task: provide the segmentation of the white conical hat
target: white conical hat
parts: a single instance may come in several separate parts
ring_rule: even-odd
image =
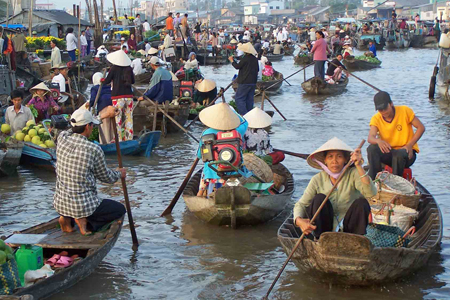
[[[230,44],[238,44],[238,41],[237,40],[233,38],[232,40],[231,38]]]
[[[145,51],[141,49],[142,50],[138,50],[137,52],[144,56],[146,55],[146,52]]]
[[[176,76],[172,71],[168,71],[170,72],[172,77],[172,81],[179,81],[178,77],[176,77]]]
[[[257,129],[261,128],[265,128],[271,125],[272,123],[272,118],[265,112],[258,107],[254,107],[253,109],[246,114],[244,116],[248,123],[248,127]]]
[[[220,130],[231,130],[237,128],[240,124],[240,119],[236,113],[232,110],[228,103],[221,102],[223,103],[216,104],[208,107],[202,110],[199,115],[200,121],[205,125],[213,129]]]
[[[30,93],[32,93],[37,90],[43,90],[47,92],[50,92],[50,90],[44,82],[42,82],[37,85],[29,89]]]
[[[240,50],[244,52],[245,53],[256,55],[257,55],[257,53],[255,49],[251,43],[249,42],[239,45],[238,46],[238,50]]]
[[[122,50],[118,50],[114,52],[107,55],[106,57],[109,62],[115,65],[124,67],[129,66],[131,65],[131,61],[127,54]]]
[[[151,55],[157,54],[159,50],[153,47],[152,47],[148,50],[148,54]]]
[[[95,72],[97,73],[93,74],[92,79],[93,85],[99,85],[102,78],[103,78],[103,74],[100,72]]]
[[[199,92],[209,92],[216,88],[216,83],[212,80],[208,79],[204,79],[198,84],[196,84],[195,89],[196,87]]]
[[[353,149],[341,140],[336,137],[335,137],[329,140],[328,141],[308,156],[307,161],[308,164],[314,168],[322,170],[322,169],[318,163],[313,160],[314,159],[315,159],[323,163],[324,163],[325,159],[325,151],[335,150],[339,150],[350,153],[354,151]]]

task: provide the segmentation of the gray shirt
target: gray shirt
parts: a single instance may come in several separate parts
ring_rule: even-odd
[[[6,123],[10,125],[11,127],[11,134],[14,134],[17,130],[21,130],[22,129],[26,126],[26,122],[30,120],[34,120],[34,117],[31,111],[28,107],[22,105],[21,108],[18,113],[16,113],[13,106],[8,107],[6,111],[5,119]]]

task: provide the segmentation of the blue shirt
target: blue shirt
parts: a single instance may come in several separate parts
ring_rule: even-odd
[[[148,98],[159,103],[163,103],[168,100],[169,101],[173,101],[173,86],[172,77],[171,73],[167,70],[161,67],[157,68],[152,77],[150,83],[148,90],[145,94]]]
[[[220,179],[220,176],[208,166],[208,162],[204,164],[203,175],[203,179]],[[236,129],[241,136],[242,140],[244,137],[244,135],[247,130],[248,126],[248,122],[242,117],[238,115],[241,121],[241,124]],[[205,135],[213,133],[216,134],[222,130],[211,129],[213,128],[209,128],[202,132],[202,137]],[[202,140],[200,138],[199,148],[198,149],[197,155],[201,160],[201,147],[203,144]],[[241,157],[243,157],[243,154],[241,150]]]
[[[375,44],[371,44],[373,45],[369,47],[369,51],[370,51],[374,54],[375,58],[377,56],[376,51],[376,45]]]

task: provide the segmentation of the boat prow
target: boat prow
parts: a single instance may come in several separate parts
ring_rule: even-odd
[[[344,81],[340,82],[337,84],[329,84],[325,81],[318,77],[314,77],[302,83],[302,87],[304,91],[308,94],[317,95],[335,95],[340,94],[344,92],[349,81],[348,77],[345,77]]]

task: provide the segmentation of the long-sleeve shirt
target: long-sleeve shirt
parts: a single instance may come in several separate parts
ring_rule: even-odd
[[[34,96],[28,103],[28,105],[34,105],[34,107],[38,112],[38,116],[37,118],[39,121],[44,119],[48,119],[50,116],[49,112],[50,108],[54,108],[55,107],[59,108],[58,104],[56,103],[51,95],[48,94],[44,96],[44,100],[43,100],[38,96]]]
[[[26,40],[25,36],[21,33],[19,34],[18,34],[12,38],[12,43],[13,41],[15,51],[17,52],[26,51],[26,46],[25,48]]]
[[[168,100],[170,102],[173,98],[173,87],[172,76],[169,71],[161,67],[157,68],[152,77],[150,83],[148,90],[145,94],[148,98],[159,103],[163,103]]]
[[[71,51],[77,49],[77,39],[73,33],[68,33],[66,37],[66,47],[67,51]]]
[[[52,49],[51,56],[51,67],[59,66],[58,65],[62,63],[60,49],[56,46]]]
[[[56,176],[56,184],[53,205],[57,212],[63,216],[75,218],[83,218],[92,215],[101,202],[97,195],[96,180],[109,184],[116,182],[120,177],[120,173],[107,168],[104,152],[99,146],[91,142],[85,137],[79,134],[75,134],[70,130],[61,133],[58,138]]]
[[[121,98],[133,98],[132,85],[135,81],[133,72],[131,67],[123,67],[113,65],[110,70],[107,76],[103,82],[104,85],[109,85],[112,81],[112,87],[113,86],[111,94],[112,99]],[[131,68],[131,83],[132,84],[128,85],[124,83],[124,72],[126,68]]]
[[[327,52],[330,52],[326,41],[323,37],[315,42],[313,47],[310,52],[313,53],[314,53],[314,58],[313,56],[314,61],[326,61],[327,59]]]
[[[80,41],[82,46],[87,46],[87,41],[86,36],[82,35],[80,37]]]
[[[184,62],[184,66],[186,70],[193,69],[198,69],[198,62],[195,58],[193,61],[189,60]]]
[[[254,55],[250,54],[246,54],[240,59],[239,63],[233,62],[232,64],[234,68],[239,70],[237,81],[238,84],[256,84],[259,70],[259,67],[258,60]]]
[[[174,28],[174,21],[172,17],[168,17],[166,20],[166,29],[169,30],[173,30]]]
[[[137,46],[136,45],[136,40],[134,39],[130,39],[132,38],[128,39],[127,44],[129,49],[132,50],[136,50]]]
[[[361,180],[360,176],[355,166],[346,171],[337,187],[330,196],[328,201],[332,204],[333,210],[335,215],[333,228],[337,228],[338,225],[343,218],[350,207],[355,200],[363,196],[367,198],[375,196],[378,191],[370,178],[370,184],[364,184]],[[306,210],[305,208],[311,205],[313,198],[318,194],[328,195],[333,185],[332,184],[329,175],[324,171],[322,171],[314,176],[313,176],[302,196],[298,202],[296,203],[293,211],[294,215],[294,220],[298,217],[311,219],[313,216],[307,216]]]
[[[111,86],[109,85],[104,85],[103,83],[97,103],[97,106],[96,111],[99,112],[105,108],[105,107],[113,105],[112,103],[111,94]],[[91,93],[90,100],[90,107],[93,107],[96,98],[100,85],[95,85],[91,88],[90,95]]]
[[[92,39],[92,34],[90,30],[86,30],[85,33],[86,39],[87,41],[91,41]]]

